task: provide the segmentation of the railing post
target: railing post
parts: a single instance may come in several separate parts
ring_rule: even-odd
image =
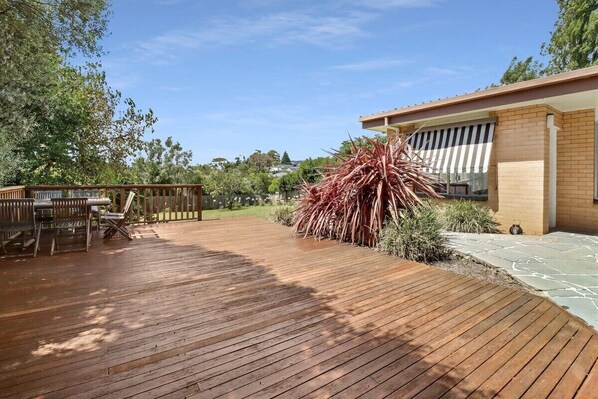
[[[120,207],[119,211],[122,212],[124,211],[125,203],[126,202],[125,197],[125,188],[123,187],[121,188],[120,189]]]
[[[198,221],[202,221],[202,212],[203,198],[203,193],[201,184],[198,188]]]

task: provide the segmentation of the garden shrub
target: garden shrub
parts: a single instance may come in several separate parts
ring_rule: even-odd
[[[290,204],[281,204],[283,205],[278,205],[273,208],[270,214],[270,219],[275,222],[279,223],[285,226],[292,226],[293,224],[294,206]]]
[[[437,212],[431,205],[425,203],[414,208],[413,210],[404,212],[400,218],[394,219],[389,219],[382,233],[381,240],[379,246],[381,250],[389,254],[410,260],[429,263],[445,259],[451,255],[452,251],[447,246],[447,240],[442,233],[442,224]]]
[[[372,247],[377,246],[386,218],[397,219],[402,212],[422,203],[417,193],[422,193],[431,198],[438,198],[432,186],[429,174],[425,173],[427,166],[412,150],[406,140],[397,143],[392,141],[381,143],[368,138],[366,146],[353,144],[349,154],[335,153],[337,162],[329,167],[321,181],[315,184],[305,184],[302,189],[302,195],[297,207],[294,228],[297,233],[318,238],[329,238]]]
[[[458,200],[445,205],[443,212],[443,220],[444,228],[450,231],[468,233],[495,233],[499,232],[498,228],[498,224],[494,219],[488,208],[473,201],[463,200]]]

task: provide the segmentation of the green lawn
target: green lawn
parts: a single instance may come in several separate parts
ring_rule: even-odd
[[[267,218],[272,210],[273,206],[269,205],[262,206],[252,206],[246,207],[236,210],[221,209],[209,210],[204,210],[202,213],[202,220],[218,219],[240,217],[252,216],[264,218]]]

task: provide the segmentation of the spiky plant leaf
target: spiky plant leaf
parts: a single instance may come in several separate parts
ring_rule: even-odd
[[[432,187],[430,176],[424,171],[427,166],[413,151],[406,141],[380,143],[374,140],[369,140],[369,145],[356,146],[353,142],[351,154],[335,153],[338,163],[326,171],[321,181],[315,184],[304,184],[302,188],[302,198],[295,212],[294,227],[295,231],[306,236],[335,239],[361,245],[376,246],[387,218],[397,219],[405,209],[409,210],[422,202],[416,193],[422,193],[431,198],[439,198]]]

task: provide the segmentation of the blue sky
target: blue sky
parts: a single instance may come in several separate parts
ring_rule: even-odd
[[[239,155],[250,155],[255,149],[287,151],[293,160],[325,155],[324,149],[336,148],[349,136],[365,135],[356,119],[362,115],[468,92],[498,81],[513,56],[537,55],[542,42],[547,41],[558,12],[553,0],[504,0],[500,1],[448,0],[325,0],[315,1],[255,0],[233,1],[155,0],[114,0],[109,28],[111,34],[104,39],[103,46],[109,53],[102,59],[109,83],[144,109],[152,108],[159,119],[154,137],[172,136],[194,154],[194,162],[205,163],[218,155],[232,160]]]

